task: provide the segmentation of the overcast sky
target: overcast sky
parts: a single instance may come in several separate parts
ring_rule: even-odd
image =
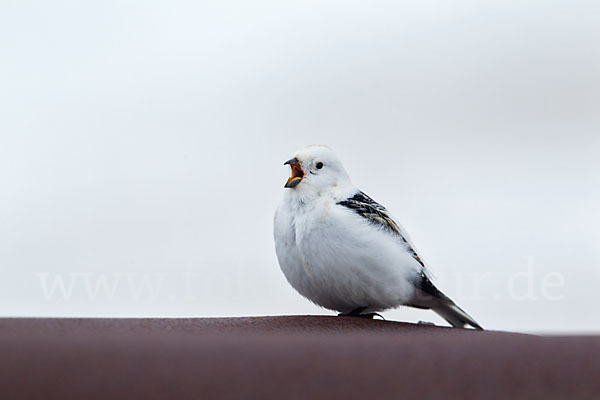
[[[600,3],[593,1],[185,1],[1,1],[0,13],[0,316],[233,316],[289,314],[333,314],[306,301],[288,285],[277,264],[272,237],[272,217],[290,170],[282,165],[298,148],[317,142],[337,150],[355,184],[384,205],[407,228],[424,259],[432,266],[440,288],[487,328],[533,332],[599,332],[600,238]],[[442,322],[433,312],[402,308],[384,313],[387,319]]]

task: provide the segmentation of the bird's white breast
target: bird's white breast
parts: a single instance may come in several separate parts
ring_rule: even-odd
[[[412,282],[420,267],[398,238],[372,225],[365,219],[337,203],[337,198],[323,196],[304,203],[294,201],[293,196],[285,196],[276,213],[274,234],[277,254],[281,268],[288,281],[299,293],[320,306],[342,312],[349,312],[359,307],[368,307],[367,311],[379,311],[406,303],[415,294]]]

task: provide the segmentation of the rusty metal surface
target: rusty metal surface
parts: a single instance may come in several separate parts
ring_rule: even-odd
[[[66,399],[106,399],[129,398],[160,399],[248,398],[273,399],[392,398],[531,399],[600,399],[600,337],[544,337],[488,331],[483,332],[343,317],[290,316],[284,317],[198,319],[0,319],[0,399]]]

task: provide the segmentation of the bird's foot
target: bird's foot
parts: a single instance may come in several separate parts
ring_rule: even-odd
[[[385,319],[381,314],[377,313],[368,313],[364,314],[361,314],[357,315],[357,317],[364,318],[374,319],[375,316],[377,316],[381,318],[382,320],[386,320]]]
[[[354,309],[348,313],[341,313],[337,315],[339,316],[344,316],[359,317],[363,311],[367,309],[369,307],[364,306],[363,307],[359,307]]]
[[[365,314],[361,313],[369,307],[359,307],[355,309],[348,313],[342,313],[338,314],[338,316],[363,318],[372,319],[376,316],[378,316],[382,319],[385,320],[385,319],[381,314],[377,313],[363,313]]]

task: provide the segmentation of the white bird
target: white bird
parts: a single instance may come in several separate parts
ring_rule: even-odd
[[[303,296],[321,307],[337,311],[346,316],[372,317],[377,312],[403,305],[424,309],[431,309],[455,327],[471,326],[477,329],[483,329],[477,322],[434,286],[430,279],[426,265],[403,228],[390,216],[387,209],[353,186],[341,162],[330,148],[320,145],[305,147],[283,164],[291,166],[291,177],[286,181],[284,196],[275,213],[274,232],[276,251],[280,266],[289,283]]]

